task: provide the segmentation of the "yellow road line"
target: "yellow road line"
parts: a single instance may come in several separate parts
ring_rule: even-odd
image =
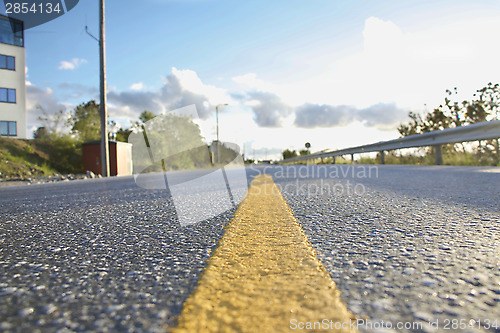
[[[220,242],[219,246],[208,261],[197,288],[185,303],[175,332],[288,332],[303,325],[316,325],[316,329],[308,331],[320,331],[328,326],[328,330],[343,323],[347,329],[335,330],[341,332],[354,332],[347,325],[355,320],[341,301],[340,294],[331,278],[317,258],[303,231],[270,176],[262,175],[255,178],[244,201],[240,205]]]

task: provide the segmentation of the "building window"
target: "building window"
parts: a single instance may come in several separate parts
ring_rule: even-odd
[[[17,136],[17,123],[14,121],[0,121],[0,135],[3,136]]]
[[[15,69],[15,57],[11,56],[4,55],[0,54],[0,69],[16,70]]]
[[[7,69],[15,71],[16,67],[15,62],[15,57],[11,56],[7,56]]]
[[[23,22],[16,20],[0,15],[0,43],[7,44],[24,47],[24,33]]]
[[[16,89],[0,88],[0,102],[9,103],[16,103]]]

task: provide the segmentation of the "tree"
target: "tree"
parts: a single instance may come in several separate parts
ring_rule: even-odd
[[[300,150],[299,153],[300,156],[305,156],[310,154],[310,151],[307,149],[302,149],[304,150]]]
[[[133,144],[134,165],[134,169],[147,171],[160,171],[164,168],[168,170],[188,169],[198,167],[210,167],[209,149],[203,141],[199,127],[190,117],[171,114],[160,116],[149,122],[155,116],[146,111],[141,114],[140,120],[143,124],[134,129],[134,133],[129,138]],[[229,162],[233,160],[236,153],[229,147],[224,147],[221,150],[221,161]],[[149,148],[153,151],[156,161],[152,164],[148,149],[144,149],[144,141]],[[146,136],[142,135],[141,131],[146,131]]]
[[[457,87],[452,90],[446,90],[447,95],[443,104],[423,116],[413,112],[409,113],[410,122],[400,124],[398,131],[402,137],[415,134],[419,134],[437,130],[467,125],[484,121],[496,119],[500,119],[500,85],[489,83],[486,87],[478,90],[471,101],[465,100],[461,102],[456,100],[457,92]],[[489,164],[498,165],[500,160],[500,145],[498,139],[490,140],[480,141],[476,151],[479,159],[484,160],[484,164]],[[444,150],[455,150],[456,145],[443,145]],[[463,149],[465,153],[465,147],[462,143]]]
[[[128,142],[128,138],[132,131],[130,128],[125,129],[123,128],[119,128],[116,133],[116,140],[119,141],[124,142]]]
[[[43,125],[38,128],[37,129],[34,134],[36,139],[61,137],[67,130],[66,126],[67,124],[67,115],[62,109],[52,114],[45,110],[41,105],[37,105],[36,109],[38,109],[42,115],[38,116],[38,120],[42,122]]]
[[[130,121],[132,127],[128,128],[119,128],[116,132],[116,139],[119,141],[127,142],[128,140],[128,136],[133,132],[140,132],[144,131],[144,125],[149,121],[156,117],[156,115],[149,111],[145,110],[139,116],[139,120],[135,121]]]
[[[405,124],[400,124],[398,131],[402,137],[410,135],[466,125],[496,119],[500,119],[500,85],[489,83],[487,86],[479,90],[474,95],[474,99],[470,101],[465,100],[461,102],[451,99],[458,94],[457,87],[452,90],[446,90],[445,102],[423,117],[419,114],[412,112],[409,113],[410,122]]]
[[[407,124],[403,123],[402,122],[398,128],[398,132],[400,133],[401,137],[403,137],[411,135],[418,134],[422,132],[423,122],[421,115],[410,111],[409,114],[409,118],[412,120]]]
[[[42,127],[38,127],[37,130],[34,131],[34,139],[37,140],[47,139],[50,137],[50,133],[49,132],[45,126],[40,126]]]
[[[493,84],[490,82],[487,86],[477,91],[479,97],[474,104],[469,105],[467,109],[467,116],[478,121],[491,120],[500,120],[500,87],[499,83]],[[492,159],[494,165],[500,165],[500,139],[493,139],[491,140],[486,140],[484,145],[481,141],[479,143],[478,152]],[[473,96],[477,97],[477,93]]]
[[[140,114],[139,119],[143,124],[152,119],[156,117],[152,112],[145,110]]]
[[[298,156],[296,151],[294,150],[287,149],[282,152],[283,159],[286,159],[296,157]]]
[[[85,142],[96,140],[100,140],[101,134],[100,106],[93,100],[79,105],[73,110],[70,122],[71,122],[72,126],[72,132],[77,135],[80,141]]]
[[[500,119],[500,86],[498,83],[493,85],[490,81],[487,86],[477,91],[479,94],[479,98],[478,100],[481,104],[487,114],[485,118],[487,120]],[[476,98],[477,94],[474,95]]]
[[[464,118],[466,101],[459,103],[456,99],[453,101],[448,97],[456,96],[458,95],[458,91],[457,87],[453,87],[453,92],[450,90],[446,90],[447,97],[445,97],[445,106],[440,105],[438,109],[443,113],[443,117],[446,117],[448,122],[448,127],[444,127],[446,128],[453,127],[457,127],[462,126],[465,122]],[[454,126],[449,125],[454,124]]]

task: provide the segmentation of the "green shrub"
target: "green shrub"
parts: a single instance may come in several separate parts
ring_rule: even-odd
[[[40,150],[44,151],[48,156],[48,161],[51,167],[62,173],[83,173],[82,156],[82,151],[81,144],[76,139],[69,136],[61,136],[63,137],[51,138],[47,138],[36,140],[36,144]]]

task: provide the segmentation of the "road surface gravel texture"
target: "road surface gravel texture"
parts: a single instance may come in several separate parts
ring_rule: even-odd
[[[360,331],[393,332],[476,332],[479,320],[493,322],[500,319],[500,173],[498,168],[390,166],[320,165],[316,166],[256,166],[246,169],[249,181],[257,174],[269,173],[274,180],[326,269],[336,283],[349,310],[367,321],[391,323],[439,322],[439,329],[421,328],[401,329],[382,327],[372,330],[359,326]],[[172,199],[167,191],[147,191],[136,186],[131,176],[122,178],[78,180],[72,182],[0,188],[0,330],[20,332],[93,331],[158,332],[175,326],[184,302],[193,291],[209,257],[234,213],[234,209],[204,222],[182,227],[178,224]],[[465,319],[469,327],[464,330],[451,328],[453,319]],[[481,331],[496,332],[500,329],[482,327]],[[189,178],[190,170],[179,173]]]
[[[20,332],[37,331],[57,331],[64,328],[74,331],[159,331],[175,322],[175,316],[180,313],[184,301],[194,288],[205,261],[216,245],[234,211],[229,211],[204,223],[182,227],[177,223],[172,201],[166,191],[147,191],[136,186],[132,177],[87,180],[53,184],[0,188],[0,273],[0,329]]]
[[[281,189],[284,197],[341,292],[348,309],[359,316],[368,316],[371,323],[391,322],[393,330],[400,332],[422,331],[426,332],[477,331],[478,325],[489,321],[498,323],[487,331],[500,332],[500,170],[495,168],[382,166],[370,170],[368,166],[330,166],[322,170],[322,166],[293,166],[283,170],[281,166],[268,171],[275,174],[275,181]],[[453,319],[464,319],[468,326],[465,330],[452,328]],[[439,331],[422,324],[422,329],[413,323],[435,323],[439,322]],[[395,329],[398,323],[412,325],[412,329]],[[387,327],[378,327],[377,332],[392,331]]]

